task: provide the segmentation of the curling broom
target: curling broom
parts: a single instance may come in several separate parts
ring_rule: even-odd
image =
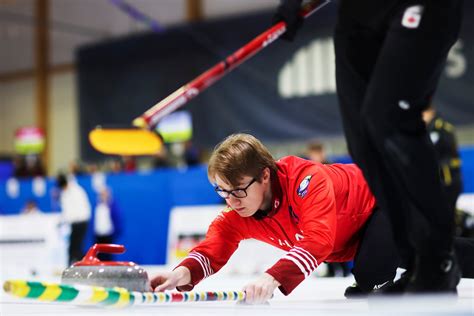
[[[188,83],[184,85],[167,97],[159,102],[133,121],[134,128],[112,128],[98,127],[92,130],[89,134],[89,140],[92,146],[97,150],[105,154],[128,155],[152,155],[158,153],[163,144],[162,140],[153,130],[162,118],[172,112],[181,107],[219,80],[235,68],[259,52],[280,37],[286,30],[286,22],[280,21],[265,31],[224,59]],[[324,6],[329,3],[329,0],[313,0],[304,5],[299,13],[301,17],[307,18]]]
[[[125,307],[135,305],[155,305],[171,303],[197,302],[208,301],[235,301],[237,302],[245,300],[245,292],[239,291],[196,292],[198,291],[184,292],[139,292],[129,291],[123,288],[109,288],[81,285],[66,285],[55,283],[20,280],[8,280],[3,283],[3,288],[5,292],[14,296],[22,298],[27,298],[45,302],[57,302],[68,303],[76,305],[82,305],[110,307]]]

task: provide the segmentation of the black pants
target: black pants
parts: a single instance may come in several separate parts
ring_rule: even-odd
[[[365,25],[363,20],[354,19],[350,13],[340,13],[335,35],[336,69],[337,89],[345,134],[351,156],[361,169],[381,208],[388,211],[399,252],[405,257],[412,259],[415,253],[444,254],[451,251],[453,243],[453,228],[454,214],[449,208],[442,191],[434,149],[428,137],[421,113],[429,103],[442,72],[449,49],[456,40],[460,26],[462,1],[426,1],[420,24],[417,28],[406,28],[401,23],[406,8],[418,2],[406,0],[388,13],[386,17],[375,24]]]
[[[80,260],[81,260],[84,255],[82,250],[83,242],[88,226],[88,221],[83,222],[71,223],[71,229],[70,242],[68,251],[69,259],[69,264],[71,264]]]
[[[333,277],[337,276],[338,272],[336,271],[341,270],[341,275],[345,277],[351,274],[350,262],[327,262],[327,266],[328,270],[326,277]]]
[[[391,228],[391,225],[386,212],[376,209],[361,233],[361,242],[358,251],[354,260],[353,274],[358,284],[363,290],[368,291],[372,290],[375,286],[394,279],[397,267],[406,268],[408,260],[401,258],[397,250]],[[454,238],[454,246],[458,261],[464,278],[474,278],[474,239],[464,238]]]

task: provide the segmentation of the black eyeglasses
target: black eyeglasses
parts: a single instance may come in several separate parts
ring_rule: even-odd
[[[243,198],[247,197],[247,192],[246,190],[258,179],[254,178],[253,178],[251,182],[244,188],[239,188],[232,190],[228,191],[220,188],[216,185],[215,190],[219,196],[225,199],[229,198],[231,194],[237,198]]]

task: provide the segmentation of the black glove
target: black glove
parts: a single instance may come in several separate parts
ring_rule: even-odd
[[[274,14],[272,22],[275,24],[281,21],[286,22],[286,32],[279,38],[289,41],[293,41],[299,28],[302,26],[304,18],[298,15],[301,7],[302,0],[281,0],[281,2],[277,9],[276,13]]]

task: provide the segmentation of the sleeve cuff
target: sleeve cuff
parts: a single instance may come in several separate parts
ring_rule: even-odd
[[[290,294],[305,278],[303,274],[297,271],[285,271],[277,266],[273,266],[265,272],[272,276],[280,283],[279,290],[286,296]]]
[[[206,257],[198,253],[191,253],[187,258],[182,261],[179,265],[175,267],[175,269],[181,266],[183,266],[189,269],[191,277],[190,283],[186,285],[178,286],[177,289],[179,291],[189,291],[193,289],[195,285],[196,285],[205,278],[213,274],[213,271]]]

